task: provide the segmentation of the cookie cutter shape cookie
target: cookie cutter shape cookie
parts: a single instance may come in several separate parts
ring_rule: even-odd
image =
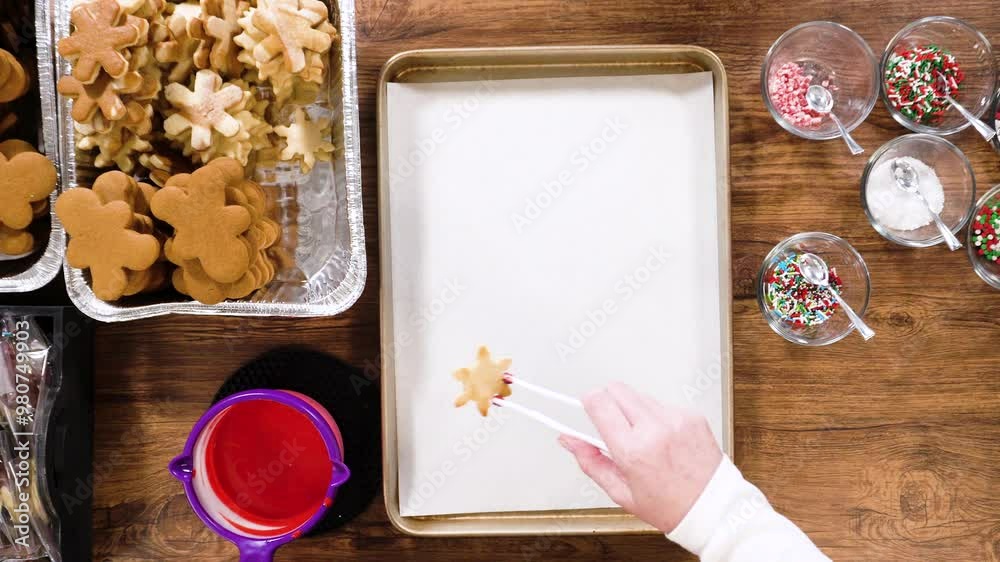
[[[91,120],[99,108],[107,121],[116,121],[123,118],[127,113],[127,109],[116,88],[114,79],[107,75],[102,75],[90,84],[83,83],[74,76],[65,76],[60,79],[57,85],[58,93],[73,99],[72,118],[79,123],[85,123]]]
[[[167,77],[167,82],[186,82],[194,68],[194,56],[199,46],[199,40],[190,36],[187,30],[188,22],[185,16],[176,13],[169,16],[166,21],[166,26],[168,35],[167,39],[156,44],[154,48],[154,57],[160,64],[171,65]]]
[[[7,256],[19,256],[31,252],[34,248],[34,236],[29,232],[25,230],[19,230],[10,228],[0,223],[0,255]]]
[[[241,122],[228,112],[244,100],[244,91],[236,85],[224,85],[220,75],[210,70],[201,70],[196,74],[194,90],[190,90],[182,85],[174,83],[168,85],[165,92],[166,98],[178,111],[164,122],[164,129],[168,136],[178,137],[190,128],[191,134],[191,146],[196,150],[206,150],[212,145],[212,132],[216,131],[228,138],[237,135],[242,129]]]
[[[242,235],[251,227],[251,216],[247,209],[237,205],[227,205],[226,198],[227,177],[223,172],[211,166],[205,166],[189,175],[174,176],[153,198],[151,205],[154,216],[174,226],[173,251],[180,260],[199,260],[206,273],[220,283],[234,283],[246,274],[251,264],[251,249]]]
[[[161,250],[160,242],[153,236],[131,230],[136,219],[132,209],[125,201],[114,201],[104,205],[96,193],[89,189],[75,188],[63,193],[56,202],[56,212],[70,237],[66,255],[68,264],[72,267],[91,270],[93,292],[102,300],[113,301],[122,297],[129,286],[129,271],[141,271],[149,269],[159,258]]]
[[[331,48],[336,31],[329,23],[327,6],[321,0],[293,0],[277,1],[273,0],[258,8],[251,18],[254,28],[267,36],[254,47],[253,56],[260,64],[284,55],[284,63],[287,70],[293,73],[298,73],[304,70],[307,64],[306,51],[325,53]]]
[[[102,69],[113,78],[119,78],[128,71],[128,61],[124,55],[123,50],[142,41],[141,29],[126,22],[126,16],[116,0],[92,0],[78,5],[71,10],[71,21],[76,30],[69,36],[61,40],[58,45],[59,54],[74,63],[73,76],[82,83],[89,84],[96,80]]]
[[[12,229],[19,230],[27,228],[34,217],[33,203],[45,200],[55,188],[57,181],[56,170],[51,161],[43,155],[33,152],[22,152],[9,159],[0,154],[0,222]]]
[[[508,384],[504,381],[504,373],[511,367],[512,359],[493,360],[489,349],[485,346],[481,346],[477,351],[476,361],[471,367],[459,369],[454,372],[454,377],[463,384],[463,392],[455,399],[455,406],[460,407],[469,402],[474,402],[482,416],[486,416],[492,399],[497,396],[506,397],[512,394]]]
[[[309,120],[304,110],[300,107],[295,110],[294,121],[291,125],[274,127],[274,132],[285,139],[285,145],[281,153],[280,158],[285,161],[290,161],[300,157],[302,170],[307,173],[312,169],[318,160],[329,161],[335,149],[334,145],[328,140],[331,123],[330,119]]]
[[[195,64],[198,68],[214,70],[225,76],[236,77],[244,70],[238,58],[239,50],[233,39],[243,30],[237,21],[249,9],[249,3],[243,0],[202,0],[202,19],[194,19],[188,22],[188,35],[200,41],[193,58]]]
[[[0,48],[0,103],[6,103],[14,100],[26,94],[30,87],[31,82],[25,69],[13,54]]]

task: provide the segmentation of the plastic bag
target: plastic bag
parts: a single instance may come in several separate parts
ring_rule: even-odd
[[[61,375],[53,356],[56,352],[34,317],[30,315],[1,312],[0,318],[0,455],[5,468],[0,475],[0,560],[37,560],[46,556],[54,562],[61,562],[59,547],[59,521],[50,496],[46,457],[46,441],[49,419],[61,382]]]

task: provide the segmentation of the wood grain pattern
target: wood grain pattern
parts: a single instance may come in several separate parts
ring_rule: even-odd
[[[941,13],[968,19],[994,41],[1000,37],[993,1],[945,0],[928,7],[900,1],[827,0],[809,4],[757,0],[679,1],[641,0],[359,0],[357,19],[369,282],[359,303],[339,318],[301,321],[173,318],[99,327],[97,357],[97,476],[95,486],[95,560],[235,560],[235,550],[202,528],[164,468],[226,374],[265,349],[287,342],[308,342],[360,366],[377,360],[379,350],[376,192],[375,89],[380,66],[394,53],[415,48],[575,44],[695,44],[714,50],[727,66],[731,87],[736,461],[750,478],[836,560],[1000,560],[1000,382],[995,361],[1000,296],[974,276],[964,253],[937,248],[915,251],[889,245],[872,230],[860,209],[858,183],[865,160],[851,157],[840,142],[813,143],[787,135],[771,120],[759,95],[759,68],[769,44],[786,29],[802,21],[825,18],[853,27],[879,52],[897,30],[914,18]],[[753,278],[764,255],[782,238],[803,230],[833,231],[856,246],[870,265],[874,292],[868,318],[879,336],[865,345],[856,336],[824,349],[807,349],[788,344],[769,330],[754,301]],[[687,554],[658,537],[608,537],[464,539],[415,539],[403,536],[388,524],[380,498],[359,521],[334,534],[299,541],[279,551],[278,560],[688,560]],[[1000,180],[1000,159],[969,130],[954,137],[973,162],[981,191]],[[880,103],[855,137],[869,152],[903,132]]]

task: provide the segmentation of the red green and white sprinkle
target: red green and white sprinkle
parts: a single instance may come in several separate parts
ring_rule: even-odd
[[[938,74],[943,75],[948,85],[948,93],[953,99],[958,99],[961,85],[965,76],[955,57],[948,51],[936,45],[928,45],[914,48],[897,50],[888,60],[884,77],[887,97],[895,109],[912,121],[922,124],[933,124],[940,120],[943,113],[950,105],[944,97],[945,92],[939,83]]]
[[[978,209],[972,223],[972,242],[976,249],[978,255],[987,261],[995,263],[1000,259],[1000,225],[1000,198],[994,198]]]
[[[798,262],[800,254],[793,254],[776,265],[767,280],[765,300],[783,321],[800,326],[814,326],[824,323],[835,313],[839,306],[829,289],[819,287],[808,282],[801,273]],[[835,268],[831,268],[829,274],[831,287],[839,293],[843,282],[837,274]]]

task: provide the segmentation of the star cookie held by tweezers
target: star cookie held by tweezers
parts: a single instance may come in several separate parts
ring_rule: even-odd
[[[455,399],[455,406],[460,407],[469,402],[475,402],[482,416],[486,417],[492,399],[497,396],[506,397],[512,394],[510,388],[504,379],[505,372],[512,365],[512,360],[508,358],[494,361],[489,350],[486,346],[480,346],[478,350],[475,364],[470,367],[459,369],[454,372],[454,377],[464,385],[463,392]]]

